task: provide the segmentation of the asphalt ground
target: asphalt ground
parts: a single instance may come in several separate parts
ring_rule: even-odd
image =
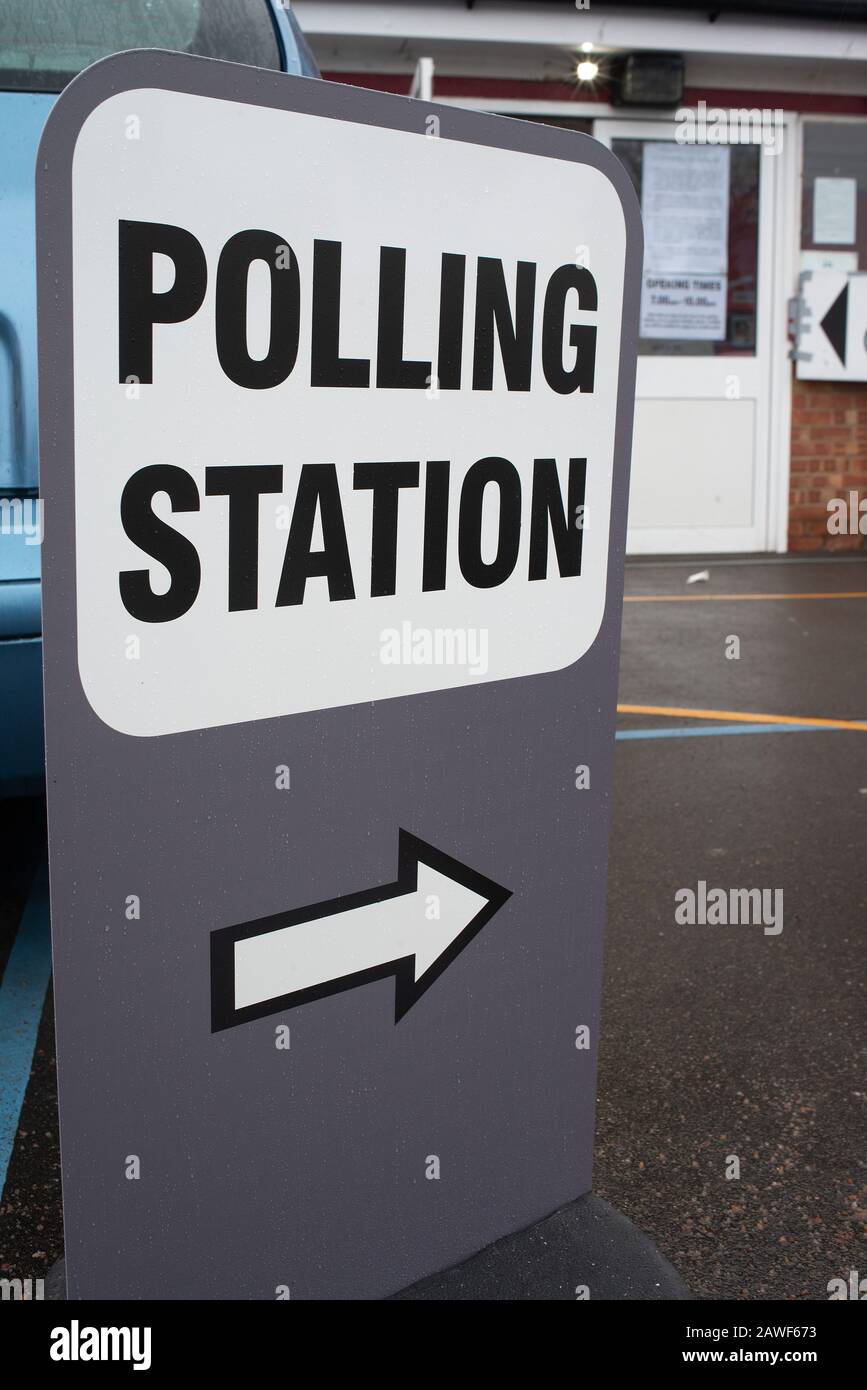
[[[696,1295],[732,1299],[825,1299],[831,1278],[867,1270],[865,1160],[864,982],[867,917],[867,730],[826,729],[690,736],[690,730],[738,726],[733,722],[623,714],[619,729],[680,731],[681,736],[617,742],[597,1118],[595,1189],[650,1234]],[[867,560],[824,563],[633,565],[627,570],[627,597],[659,595],[678,601],[624,604],[620,691],[621,704],[867,721],[867,599],[704,599],[717,594],[866,592]],[[783,889],[783,930],[768,936],[760,925],[677,925],[674,893],[701,880],[711,886]],[[729,637],[740,637],[739,659],[725,657]],[[741,1177],[726,1179],[727,1160],[738,1157]],[[687,585],[689,574],[708,568],[709,582]]]
[[[867,557],[792,561],[637,563],[628,566],[623,631],[618,729],[598,1098],[595,1190],[651,1236],[699,1298],[826,1300],[829,1279],[867,1272],[865,1158],[864,992],[867,909],[867,729],[770,725],[750,716],[867,722]],[[33,1058],[0,1202],[0,1275],[39,1278],[63,1251],[51,993],[49,985],[38,1026],[32,1019]],[[26,901],[44,849],[44,810],[38,802],[1,802],[0,997],[9,990]],[[675,893],[703,881],[711,887],[783,890],[783,929],[771,936],[760,925],[679,925],[675,919]],[[741,642],[738,659],[726,657],[733,636]],[[706,569],[708,581],[688,585],[689,575]],[[860,598],[783,596],[860,593]]]

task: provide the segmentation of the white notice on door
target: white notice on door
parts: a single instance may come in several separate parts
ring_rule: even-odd
[[[680,339],[720,341],[725,340],[727,279],[724,275],[711,276],[703,275],[661,275],[645,272],[642,285],[640,333],[645,338]]]
[[[642,208],[645,231],[645,253],[642,289],[640,332],[644,338],[721,341],[726,337],[729,177],[730,150],[726,147],[690,147],[662,142],[646,142],[643,155]]]
[[[840,245],[853,246],[856,234],[856,180],[851,178],[819,177],[814,180],[813,227],[813,242],[818,245]]]
[[[648,142],[644,145],[642,183],[642,211],[645,233],[645,272],[680,275],[691,274],[725,275],[727,271],[730,149],[724,146],[686,146],[665,142]]]

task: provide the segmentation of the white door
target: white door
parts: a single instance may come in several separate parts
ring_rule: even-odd
[[[769,520],[773,227],[777,157],[758,144],[677,144],[674,122],[606,119],[594,122],[594,135],[614,150],[630,172],[642,202],[646,246],[627,548],[632,554],[755,551],[771,548],[776,534]]]

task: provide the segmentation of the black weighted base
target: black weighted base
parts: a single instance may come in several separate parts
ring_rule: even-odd
[[[590,1300],[686,1300],[693,1297],[676,1272],[645,1234],[606,1201],[590,1192],[532,1226],[497,1241],[462,1263],[426,1278],[392,1297],[399,1300],[488,1301],[533,1301],[576,1300],[585,1286]]]

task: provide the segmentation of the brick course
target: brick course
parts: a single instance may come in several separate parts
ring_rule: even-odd
[[[829,535],[827,502],[833,498],[846,497],[854,488],[862,499],[867,497],[867,384],[794,380],[793,385],[789,514],[789,548],[794,551],[827,550],[848,550],[867,548],[867,535]]]

